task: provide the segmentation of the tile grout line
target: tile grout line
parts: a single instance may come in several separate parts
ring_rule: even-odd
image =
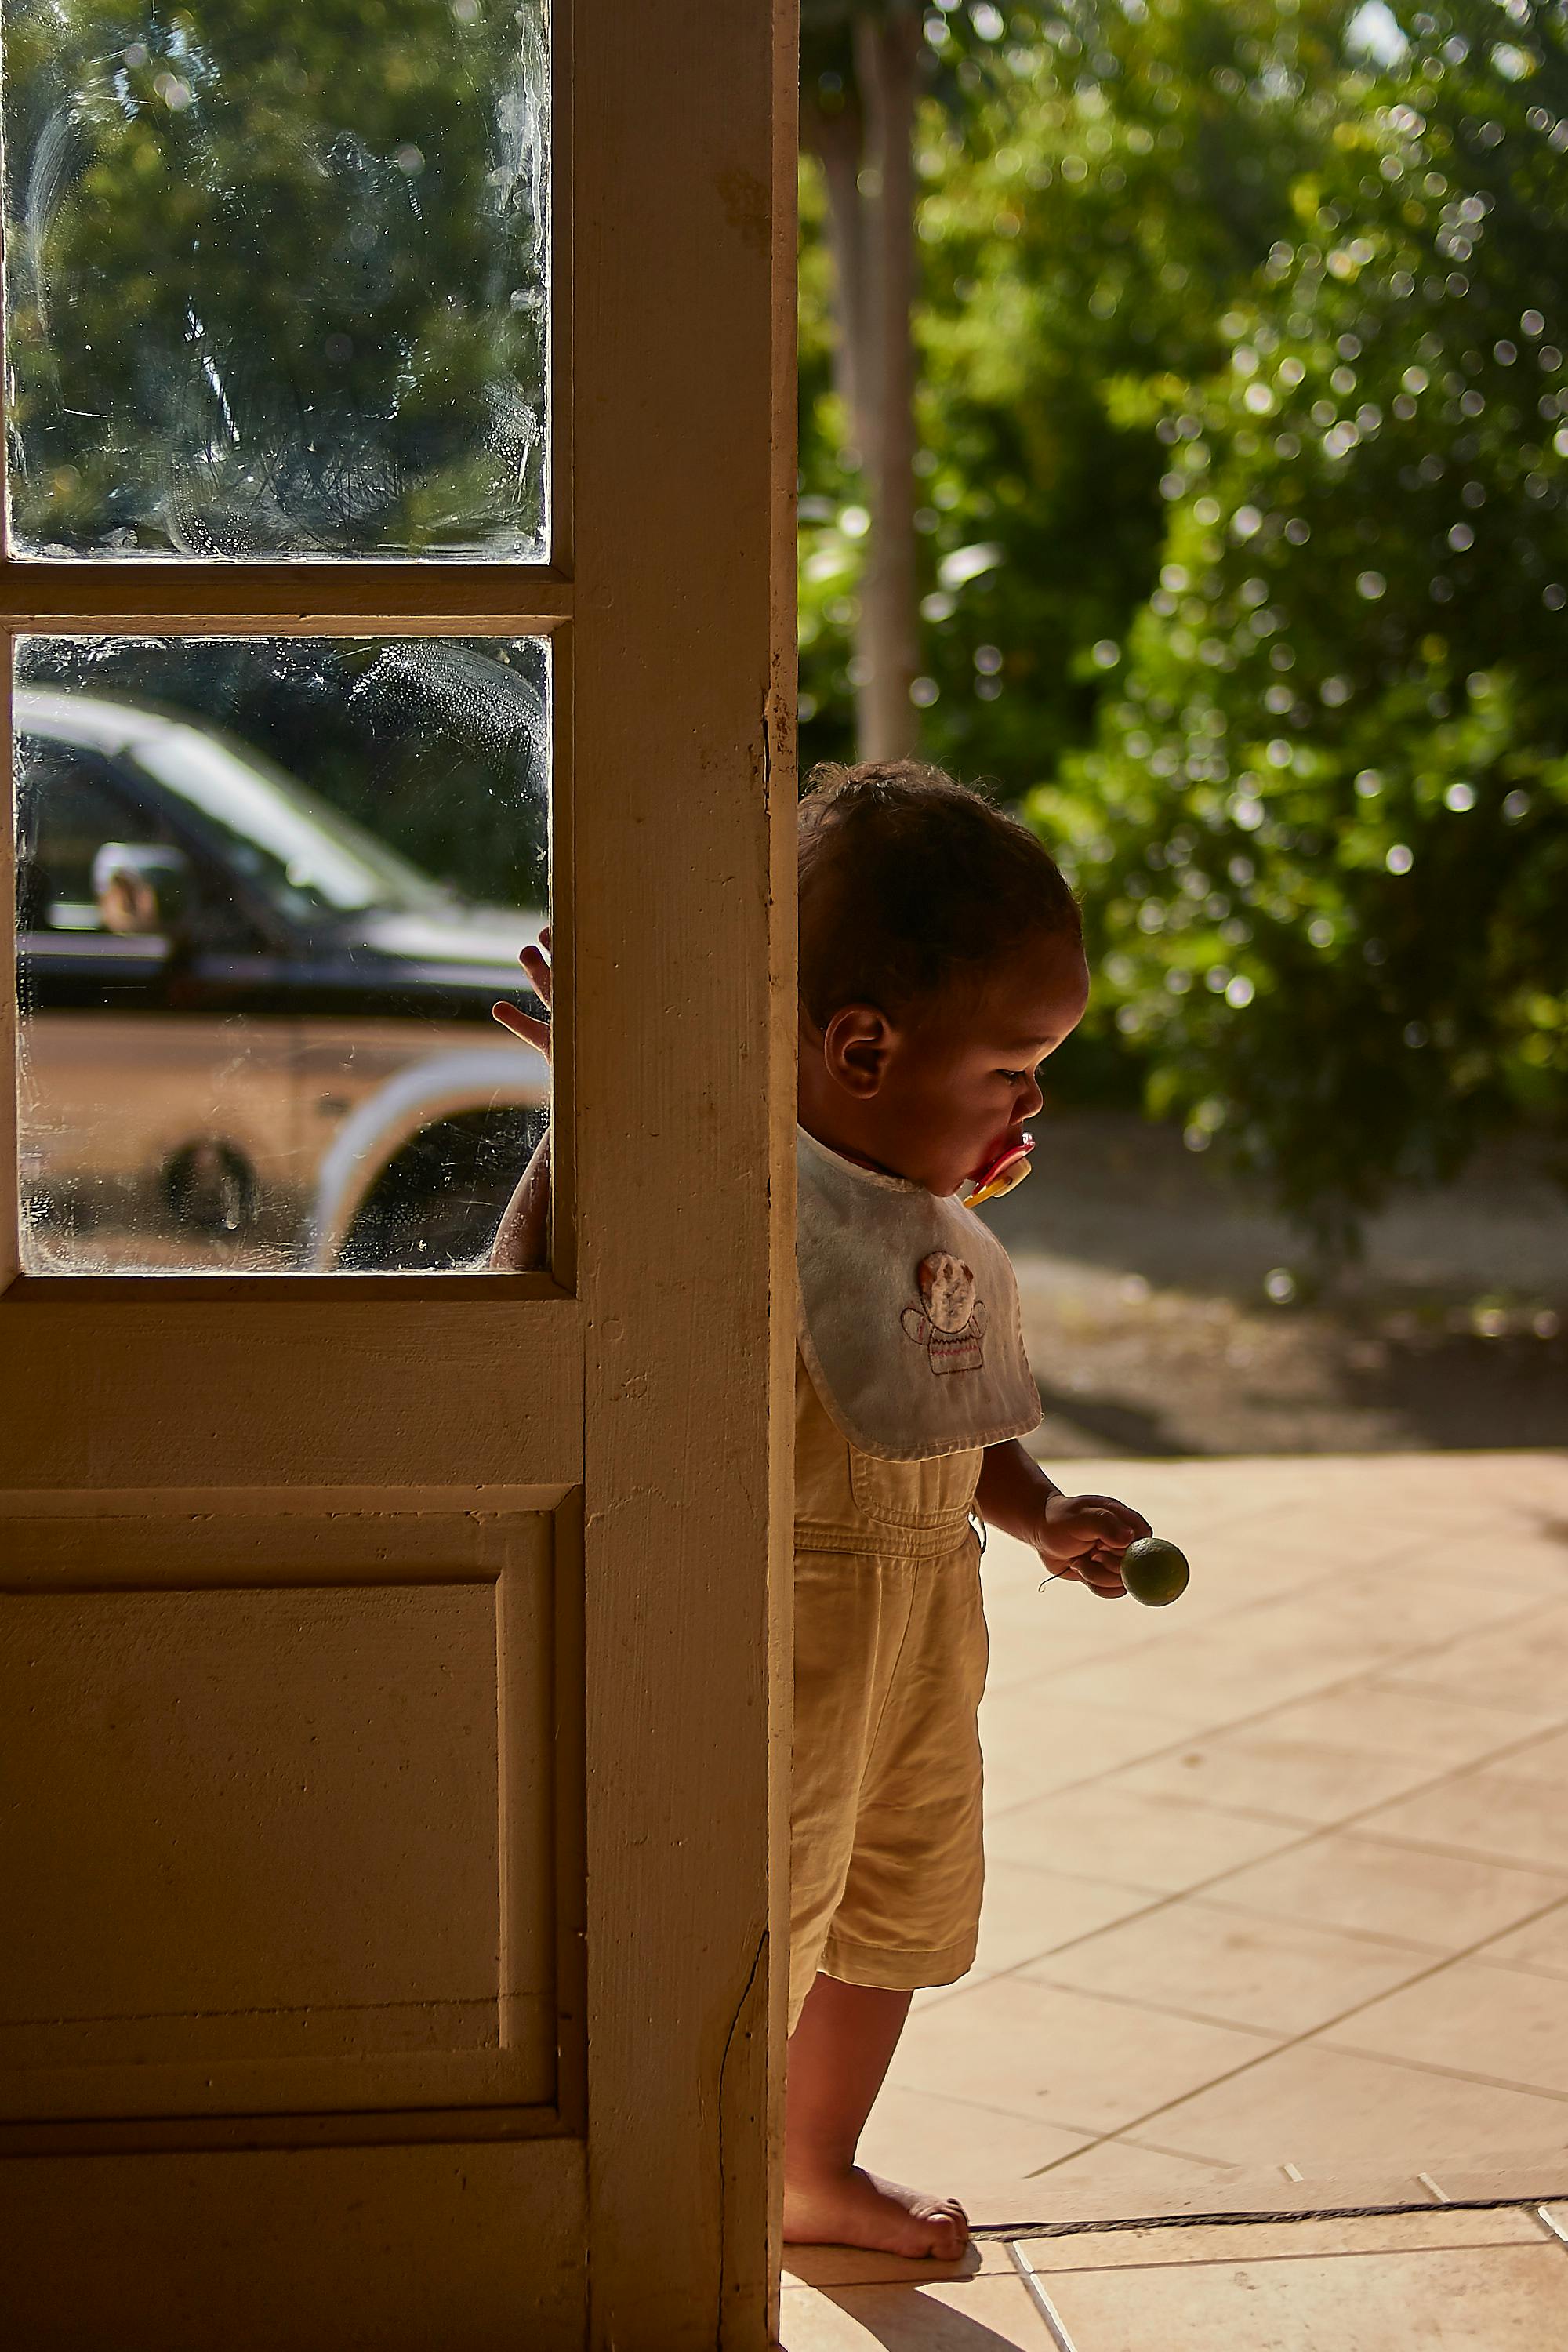
[[[1028,2258],[1016,2240],[1008,2239],[1005,2242],[1008,2257],[1031,2302],[1045,2324],[1058,2352],[1078,2352],[1067,2328]]]
[[[1378,1670],[1363,1668],[1293,1699],[1276,1703],[1249,1716],[1226,1718],[1214,1725],[1199,1725],[1160,1748],[1062,1787],[1016,1801],[987,1815],[988,1821],[999,1822],[1027,1807],[1082,1791],[1089,1787],[1108,1785],[1123,1773],[1167,1760],[1178,1751],[1204,1740],[1215,1740],[1268,1724],[1270,1719],[1293,1706],[1343,1695],[1375,1675]],[[1492,1769],[1498,1759],[1508,1759],[1560,1734],[1565,1727],[1561,1717],[1544,1728],[1538,1727],[1514,1739],[1508,1740],[1461,1765],[1452,1766],[1393,1799],[1381,1799],[1369,1806],[1329,1822],[1301,1823],[1286,1816],[1244,1811],[1240,1809],[1214,1806],[1199,1797],[1173,1797],[1143,1800],[1150,1803],[1167,1803],[1176,1808],[1194,1804],[1208,1811],[1240,1812],[1242,1818],[1271,1821],[1301,1828],[1305,1833],[1278,1850],[1288,1853],[1343,1830],[1348,1824],[1366,1820],[1387,1807],[1431,1793],[1474,1771]],[[1217,1875],[1225,1877],[1252,1865],[1242,1863]],[[1166,1899],[1179,1899],[1194,1888],[1174,1890]],[[1384,1843],[1408,1844],[1413,1842],[1385,1838]],[[1427,1695],[1418,1686],[1411,1686],[1417,1696]],[[1133,1884],[1128,1882],[1128,1892],[1140,1891]],[[1217,1882],[1210,1880],[1196,1883],[1205,1886]],[[1085,1876],[1083,1873],[1062,1873],[1066,1875]],[[1521,1863],[1514,1867],[1539,1867]],[[1054,1867],[1023,1864],[1024,1867]],[[1415,1851],[1430,1850],[1417,1845]]]
[[[1039,1790],[998,1808],[988,1817],[998,1822],[1026,1808],[1095,1787],[1110,1785],[1125,1774],[1170,1760],[1181,1750],[1199,1743],[1220,1743],[1241,1732],[1265,1731],[1274,1718],[1296,1706],[1344,1696],[1376,1675],[1377,1669],[1363,1668],[1252,1713],[1194,1725],[1162,1746],[1059,1786]],[[1479,1770],[1491,1770],[1529,1748],[1560,1736],[1566,1727],[1561,1715],[1442,1771],[1392,1798],[1381,1798],[1352,1818],[1361,1818],[1423,1795]],[[1144,1797],[1144,1802],[1202,1806],[1205,1810],[1302,1828],[1313,1834],[1326,1834],[1342,1822],[1303,1822],[1300,1817],[1215,1803],[1196,1795]],[[1397,1685],[1417,1697],[1453,1696],[1439,1686]],[[1355,1752],[1379,1757],[1385,1751],[1367,1749]],[[1089,1874],[1063,1872],[1064,1875],[1084,1876]]]
[[[1270,2058],[1307,2044],[1373,2005],[1381,1996],[1361,2002],[1312,2028],[1277,2042],[1271,2050],[1258,2055],[1197,2086],[1197,2090],[1163,2103],[1154,2109],[1116,2126],[1112,2131],[1097,2136],[1093,2145],[1141,2130],[1145,2124],[1182,2105],[1184,2100],[1237,2077]],[[1380,2063],[1401,2067],[1409,2072],[1429,2074],[1438,2072],[1454,2079],[1472,2079],[1489,2084],[1495,2088],[1529,2089],[1532,2086],[1513,2084],[1491,2078],[1455,2076],[1452,2070],[1410,2063],[1378,2053],[1355,2053],[1360,2055],[1373,2057]],[[1460,1960],[1468,1958],[1484,1948],[1485,1939],[1447,1956],[1395,1990],[1403,1991],[1427,1980]],[[1031,2179],[1041,2178],[1070,2158],[1061,2157],[1025,2177]],[[1559,1906],[1561,1896],[1518,1924],[1526,1926],[1534,1917]],[[1538,2092],[1534,2095],[1553,2097],[1561,2102],[1567,2095]],[[1075,2156],[1092,2150],[1073,2151]]]
[[[1195,2010],[1138,1994],[1113,1991],[1101,1986],[1089,1987],[1046,1972],[1052,1953],[1013,1970],[987,1972],[971,1990],[1015,1975],[1023,1982],[1240,2034],[1273,2040],[1278,2047],[1289,2046],[1292,2040],[1313,2039],[1385,2000],[1393,1999],[1464,1960],[1474,1966],[1531,1975],[1551,1984],[1564,1981],[1563,1973],[1488,1959],[1485,1944],[1453,1953],[1438,1952],[1434,1947],[1414,1948],[1412,1956],[1428,1958],[1429,1968],[1368,1996],[1365,2001],[1333,2014],[1321,2025],[1304,2027],[1293,2037],[1289,2028],[1264,2027],[1211,2011]],[[1474,2073],[1433,2061],[1394,2058],[1390,2053],[1350,2042],[1328,2044],[1344,2052],[1508,2088],[1514,2078]],[[1243,1906],[1215,1905],[1230,1918],[1276,1923],[1276,1915],[1253,1912]],[[1568,1896],[1549,1906],[1545,1914],[1534,1914],[1520,1922],[1521,1928],[1568,1906]],[[1513,2085],[1552,2096],[1568,2097],[1568,2092],[1551,2092],[1532,2083]],[[1111,1934],[1118,1926],[1138,1924],[1145,1915],[1138,1914],[1100,1932]],[[1282,1919],[1277,1924],[1306,1927],[1310,1923]]]
[[[1442,1653],[1477,1636],[1473,1630],[1449,1634],[1433,1642],[1415,1642],[1409,1649],[1393,1654],[1377,1664],[1363,1667],[1339,1682],[1327,1684],[1319,1691],[1306,1691],[1295,1698],[1274,1702],[1274,1706],[1258,1716],[1239,1717],[1218,1727],[1229,1729],[1261,1719],[1263,1715],[1328,1694],[1366,1675],[1397,1675],[1401,1666]],[[1237,1604],[1237,1609],[1223,1612],[1216,1622],[1222,1623],[1311,1598],[1314,1593],[1338,1581],[1347,1571],[1336,1570],[1285,1595],[1276,1593]],[[1517,1626],[1521,1620],[1562,1605],[1563,1597],[1561,1593],[1522,1601],[1519,1608],[1487,1621],[1480,1630],[1488,1633]],[[1109,1645],[1103,1652],[1096,1651],[1058,1670],[1058,1676],[1045,1675],[1046,1681],[1095,1668],[1138,1653]],[[1034,1674],[1021,1675],[1016,1681],[994,1685],[998,1693],[1019,1688],[1040,1677]],[[1406,1555],[1402,1552],[1396,1559],[1384,1561],[1365,1573],[1374,1579],[1383,1568],[1397,1567]],[[1116,1703],[1082,1699],[1079,1705],[1105,1705],[1111,1712],[1136,1712],[1135,1707],[1117,1707]],[[1417,1551],[1425,1538],[1414,1540],[1411,1549]]]
[[[1373,1665],[1362,1667],[1293,1700],[1277,1703],[1248,1717],[1233,1718],[1217,1726],[1197,1727],[1149,1755],[1112,1768],[1110,1773],[1090,1777],[1102,1782],[1108,1781],[1117,1773],[1132,1769],[1141,1765],[1154,1762],[1200,1739],[1247,1729],[1249,1726],[1265,1724],[1286,1706],[1340,1694],[1366,1682],[1379,1683],[1396,1679],[1402,1667],[1406,1669],[1418,1659],[1426,1656],[1441,1656],[1446,1651],[1456,1650],[1467,1635],[1451,1635],[1446,1640],[1418,1645],[1397,1659],[1384,1659]],[[1492,1768],[1497,1760],[1523,1751],[1555,1735],[1554,1729],[1536,1724],[1529,1732],[1521,1730],[1518,1737],[1445,1771],[1392,1801],[1405,1801],[1405,1798],[1426,1794],[1472,1771]],[[1214,2083],[1200,2085],[1199,2089],[1206,2089],[1247,2071],[1262,2062],[1264,2058],[1300,2045],[1344,2022],[1384,1996],[1377,1995],[1357,2003],[1314,2027],[1276,2042],[1269,2050],[1214,2079]],[[1384,1809],[1390,1801],[1381,1799],[1378,1803],[1329,1823],[1316,1825],[1299,1837],[1289,1841],[1278,1850],[1279,1854],[1299,1853],[1336,1835],[1354,1831],[1357,1822],[1363,1822]],[[1144,1906],[1134,1916],[1140,1919],[1147,1918],[1194,1896],[1208,1895],[1212,1889],[1222,1887],[1227,1880],[1239,1875],[1254,1864],[1244,1862],[1183,1889],[1159,1893],[1156,1899]],[[1181,2104],[1181,2100],[1172,2100],[1142,2116],[1119,2124],[1112,2131],[1090,2135],[1089,2147],[1072,2152],[1074,2156],[1089,2155],[1095,2148],[1136,2131],[1172,2107]],[[1495,1934],[1459,1949],[1434,1957],[1432,1965],[1415,1974],[1408,1982],[1418,1983],[1426,1980],[1458,1960],[1472,1957],[1496,1937]],[[1040,1966],[1041,1960],[1091,1940],[1094,1936],[1107,1931],[1095,1928],[1079,1937],[1068,1938],[1049,1955],[1041,1955],[1036,1959],[1015,1964],[1011,1969],[998,1970],[987,1982],[1016,1976],[1026,1981],[1039,1981],[1022,1978],[1024,1969]],[[1551,1599],[1535,1601],[1497,1621],[1498,1626],[1515,1627],[1560,1602]],[[1529,1924],[1534,1919],[1557,1907],[1563,1898],[1559,1894],[1552,1901],[1510,1925],[1511,1929]],[[1374,1841],[1415,1852],[1431,1852],[1433,1848],[1415,1845],[1409,1842],[1385,1838],[1377,1841],[1373,1832]],[[1031,2179],[1040,2179],[1071,2158],[1064,2157],[1057,2159],[1025,2177]],[[1005,1807],[996,1818],[1001,1819],[1008,1812],[1038,1801],[1035,1799],[1019,1800],[1017,1807]],[[1070,1789],[1081,1789],[1092,1783],[1088,1780],[1068,1785]],[[1272,1602],[1261,1601],[1249,1606],[1260,1609],[1268,1607]],[[1283,1915],[1262,1914],[1258,1916],[1271,1917]],[[1250,1609],[1244,1603],[1244,1613],[1250,1613]],[[1325,1585],[1331,1579],[1321,1580]],[[1417,1549],[1414,1542],[1409,1549]],[[1129,1886],[1128,1892],[1138,1891]],[[1066,1792],[1055,1791],[1054,1796]],[[1486,1630],[1495,1630],[1491,1624]],[[1497,2087],[1510,2087],[1500,2084]]]

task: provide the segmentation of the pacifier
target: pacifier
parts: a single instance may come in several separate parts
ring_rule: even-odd
[[[973,1209],[991,1200],[1004,1196],[1017,1187],[1029,1174],[1029,1157],[1034,1148],[1034,1138],[1026,1131],[1017,1143],[1009,1145],[980,1171],[974,1180],[975,1189],[968,1197],[965,1205]]]

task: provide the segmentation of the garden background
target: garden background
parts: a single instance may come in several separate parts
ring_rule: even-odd
[[[1565,1109],[1568,1106],[1568,761],[1564,761],[1568,449],[1568,11],[1533,0],[1461,0],[1421,10],[1300,0],[1081,0],[1043,7],[806,4],[803,118],[801,625],[802,760],[917,750],[990,785],[1042,830],[1083,896],[1098,981],[1089,1023],[1054,1064],[1036,1178],[998,1217],[1034,1267],[1036,1360],[1045,1390],[1090,1451],[1541,1442],[1562,1434]],[[912,342],[900,358],[896,275],[907,266]]]

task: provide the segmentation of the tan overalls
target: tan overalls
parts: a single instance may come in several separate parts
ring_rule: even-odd
[[[795,1738],[792,1815],[791,2031],[818,1970],[854,1984],[902,1990],[954,1981],[973,1963],[983,1882],[981,1760],[976,1720],[988,1660],[978,1570],[980,1542],[968,1517],[984,1454],[977,1447],[913,1463],[883,1461],[854,1449],[832,1424],[800,1356],[796,1356],[795,1577]]]

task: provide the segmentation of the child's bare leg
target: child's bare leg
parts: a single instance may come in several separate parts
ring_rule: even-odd
[[[897,2046],[910,2006],[910,1992],[856,1986],[818,1973],[790,2042],[788,2057],[784,2237],[788,2242],[846,2244],[913,2256],[957,2257],[969,2238],[967,2219],[958,2203],[868,2175],[854,2162],[860,2134]]]

